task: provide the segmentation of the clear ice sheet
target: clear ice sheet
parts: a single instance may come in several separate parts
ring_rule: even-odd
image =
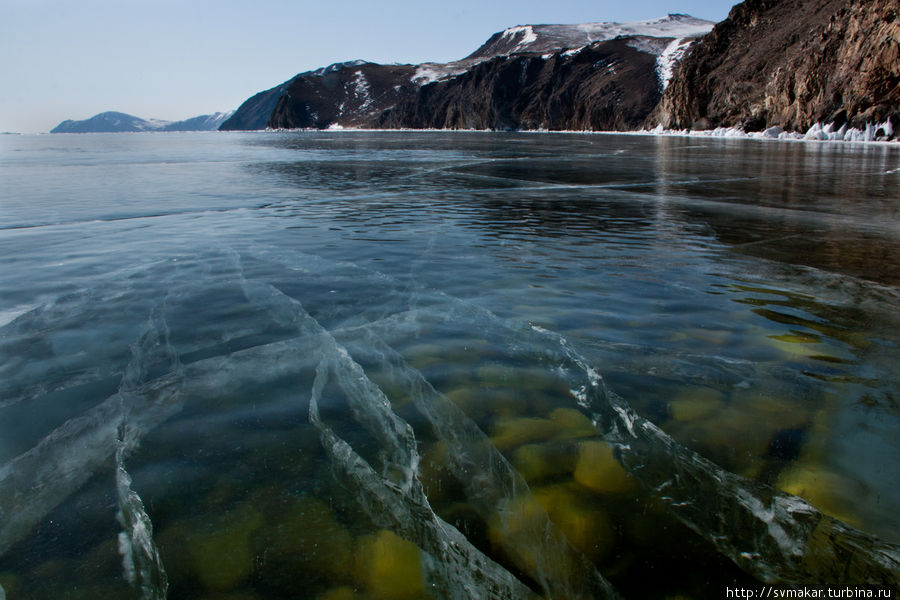
[[[428,370],[412,368],[403,349],[419,336],[446,325],[503,347],[506,358],[538,367],[563,379],[572,392],[571,406],[590,416],[604,438],[617,449],[616,457],[635,480],[667,506],[667,511],[756,578],[777,583],[839,582],[892,583],[899,579],[897,548],[828,517],[800,499],[734,475],[680,445],[633,409],[628,401],[605,389],[603,353],[628,356],[641,365],[656,348],[604,342],[586,352],[583,338],[571,343],[550,325],[517,322],[484,309],[480,298],[460,299],[427,286],[436,282],[420,271],[432,266],[427,257],[410,266],[409,278],[391,277],[367,267],[250,242],[233,248],[206,250],[209,264],[202,275],[147,262],[124,281],[113,277],[92,291],[65,295],[17,315],[2,327],[4,356],[16,356],[18,344],[48,343],[46,365],[3,362],[4,390],[0,407],[26,406],[78,385],[112,381],[113,392],[74,416],[62,415],[20,453],[0,465],[0,556],[10,549],[95,474],[117,472],[121,504],[131,508],[133,523],[149,522],[150,512],[138,510],[141,490],[124,469],[126,456],[141,457],[140,440],[178,418],[183,409],[214,408],[223,392],[237,386],[265,388],[271,382],[300,373],[299,381],[315,381],[296,390],[299,405],[311,396],[310,414],[336,475],[358,494],[358,503],[378,526],[390,528],[422,549],[428,579],[450,596],[476,589],[491,597],[523,597],[528,587],[433,512],[416,470],[420,458],[412,429],[392,406],[396,389],[403,389],[430,433],[454,449],[451,467],[457,474],[478,470],[479,477],[458,477],[472,485],[464,492],[483,518],[529,496],[528,486],[482,431],[430,381]],[[528,536],[529,551],[543,558],[527,575],[534,590],[616,595],[590,567],[573,580],[552,563],[561,556],[584,565],[547,519],[539,518]],[[247,318],[228,332],[205,330],[197,341],[186,340],[180,327],[168,328],[173,319],[190,322],[180,300],[191,295],[211,301],[219,294],[244,297]],[[712,384],[752,372],[752,365],[736,364],[725,356],[699,362],[689,355],[664,354],[652,366],[660,375]],[[90,343],[69,334],[82,322],[98,323],[110,316],[91,308],[110,292],[131,295],[135,314],[122,319],[145,326],[114,330]],[[340,438],[341,426],[312,411],[315,404],[335,401],[317,397],[317,388],[326,388],[353,410],[353,420],[376,441],[377,453]],[[204,296],[197,291],[192,280],[213,275],[235,282]],[[141,287],[133,282],[155,280],[172,292],[169,300],[141,296]],[[34,375],[55,358],[71,358],[74,362],[41,378]],[[78,355],[78,345],[113,349],[108,357]],[[823,294],[830,294],[848,282],[840,277],[823,287]],[[449,547],[455,548],[452,569],[440,560]],[[392,381],[391,389],[376,385],[375,373]],[[522,253],[510,236],[511,256]],[[359,208],[346,201],[348,218]],[[266,321],[264,337],[253,334]],[[119,457],[120,441],[129,449]]]
[[[214,402],[217,395],[238,381],[263,384],[288,374],[315,369],[308,414],[336,471],[374,522],[413,542],[432,559],[425,565],[429,580],[453,598],[475,590],[489,598],[523,597],[527,587],[434,513],[418,477],[419,454],[413,429],[393,411],[390,399],[367,375],[361,364],[374,365],[407,391],[417,411],[451,451],[450,469],[467,485],[466,498],[485,520],[512,514],[511,506],[532,500],[527,484],[473,421],[442,394],[392,346],[431,328],[462,323],[481,338],[497,341],[515,361],[533,364],[566,381],[572,406],[588,414],[627,472],[666,505],[670,513],[753,576],[770,583],[799,584],[810,581],[890,585],[900,577],[899,549],[822,514],[803,500],[730,473],[680,445],[607,389],[597,369],[560,335],[539,326],[502,319],[479,305],[425,288],[411,287],[381,274],[298,254],[280,258],[308,278],[347,278],[378,293],[385,303],[363,319],[352,317],[353,312],[324,314],[334,327],[330,331],[304,309],[303,305],[268,282],[244,277],[244,262],[260,257],[232,252],[230,260],[247,300],[294,337],[182,365],[170,341],[164,303],[151,310],[144,333],[132,344],[132,356],[117,392],[82,416],[70,419],[27,452],[0,467],[1,553],[23,538],[47,514],[115,456],[121,516],[127,532],[122,545],[137,583],[149,599],[165,587],[164,568],[153,546],[150,521],[124,467],[125,448],[136,448],[142,436],[163,424],[187,404]],[[526,530],[506,537],[516,543],[505,551],[547,597],[616,597],[615,589],[565,538],[541,510]],[[330,379],[338,385],[356,421],[375,439],[380,458],[375,468],[320,417],[318,408],[323,388]]]

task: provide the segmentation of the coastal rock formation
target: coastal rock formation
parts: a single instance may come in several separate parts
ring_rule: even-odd
[[[422,86],[415,95],[388,109],[370,124],[375,127],[384,128],[490,129],[499,130],[536,129],[559,130],[625,130],[638,126],[659,100],[661,89],[655,69],[657,57],[636,48],[634,37],[592,44],[575,51],[556,52],[549,55],[528,53],[494,58],[480,63],[462,74]]]
[[[344,126],[366,126],[374,116],[398,102],[402,97],[410,95],[417,87],[411,80],[415,68],[410,65],[382,65],[360,61],[354,61],[349,63],[340,63],[309,73],[299,75],[290,81],[273,108],[267,123],[268,127],[289,129],[304,128],[324,128],[337,124]]]
[[[739,127],[752,132],[775,126],[802,132],[821,122],[863,128],[868,124],[881,124],[878,134],[889,137],[900,127],[900,4],[895,0],[746,0],[732,9],[728,17],[691,48],[647,124],[650,128],[658,124],[668,129]]]
[[[479,49],[460,61],[411,65],[382,65],[361,61],[344,62],[301,74],[246,101],[220,129],[307,128],[350,127],[398,128],[551,129],[628,129],[640,124],[657,103],[678,59],[692,41],[712,29],[712,22],[674,14],[660,19],[630,23],[591,23],[575,25],[531,25],[511,27],[490,37]]]
[[[218,129],[224,121],[230,117],[231,113],[218,112],[210,115],[203,115],[180,121],[174,122],[152,119],[148,120],[124,113],[112,111],[107,111],[84,120],[65,120],[55,127],[49,133],[86,133],[119,132],[170,131],[213,131]]]

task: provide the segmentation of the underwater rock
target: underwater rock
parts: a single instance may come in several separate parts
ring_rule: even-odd
[[[603,507],[580,489],[572,484],[557,484],[545,487],[532,489],[535,496],[549,514],[551,521],[557,525],[569,541],[574,546],[593,562],[598,563],[610,555],[616,544],[616,537],[607,513]]]
[[[552,440],[562,440],[589,437],[597,437],[597,431],[588,418],[575,409],[565,408],[557,408],[550,413],[548,418],[530,417],[511,417],[497,419],[494,429],[494,434],[491,439],[495,446],[502,451],[508,450],[524,444]]]
[[[8,593],[9,595],[9,600],[12,600],[18,592],[18,586],[19,580],[18,576],[12,573],[0,573],[0,600],[6,600]]]
[[[188,535],[185,540],[187,552],[194,575],[204,588],[211,591],[231,591],[248,579],[252,572],[254,564],[252,537],[263,524],[263,515],[252,506],[242,505],[219,522],[211,525],[207,525],[200,531]]]
[[[358,600],[362,597],[357,594],[355,590],[348,586],[341,586],[343,587],[333,588],[322,594],[316,597],[316,600]]]
[[[589,437],[596,437],[598,434],[597,430],[587,416],[577,410],[570,408],[559,407],[553,410],[549,415],[549,420],[558,426],[559,430],[554,439],[573,439]]]
[[[615,458],[611,446],[604,441],[584,441],[579,446],[579,452],[574,474],[575,481],[589,490],[599,493],[619,493],[632,491],[635,487],[635,483]]]
[[[494,429],[494,435],[490,438],[494,445],[501,451],[506,451],[521,445],[528,443],[548,440],[559,430],[558,425],[548,419],[531,417],[514,417],[498,419]]]
[[[364,586],[373,600],[406,600],[430,598],[425,589],[419,548],[414,544],[401,538],[388,530],[381,530],[375,534],[360,538],[356,549],[354,569],[357,581]]]
[[[259,595],[250,592],[242,591],[237,592],[219,593],[215,593],[202,596],[199,600],[263,600]]]
[[[516,469],[529,484],[542,480],[567,474],[572,472],[575,466],[576,454],[572,451],[571,444],[551,443],[541,444],[526,444],[519,447],[512,453],[511,462]]]
[[[723,395],[720,391],[704,386],[690,386],[679,391],[669,403],[669,411],[675,421],[694,421],[709,417],[725,405]]]
[[[861,520],[853,513],[850,498],[840,498],[839,490],[853,490],[853,484],[845,478],[828,470],[824,466],[807,464],[795,464],[784,470],[780,475],[776,483],[776,487],[786,492],[803,498],[822,512],[854,527],[861,527]]]
[[[282,578],[287,579],[284,584],[290,590],[296,583],[296,578],[300,577],[309,584],[321,582],[333,582],[348,579],[350,574],[352,535],[337,522],[331,509],[320,499],[304,495],[282,509],[282,513],[274,523],[267,523],[257,536],[256,554],[266,556],[259,570],[260,577],[268,584],[278,586]]]

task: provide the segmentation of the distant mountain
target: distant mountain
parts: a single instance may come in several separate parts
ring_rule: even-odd
[[[411,65],[383,65],[362,61],[340,63],[304,73],[246,100],[220,129],[364,127],[385,128],[590,129],[630,129],[641,123],[657,103],[678,61],[693,40],[711,30],[714,23],[674,13],[661,19],[629,23],[592,23],[576,25],[530,25],[513,27],[493,35],[479,49],[460,61]]]
[[[893,137],[900,133],[900,3],[896,0],[746,0],[732,9],[727,19],[719,24],[690,51],[647,125],[659,124],[669,129],[729,127],[740,127],[748,131],[776,128],[802,132],[827,123],[835,131],[842,127],[871,128],[872,137]]]
[[[209,115],[204,115],[181,121],[174,122],[151,119],[147,120],[120,112],[111,111],[98,114],[86,120],[64,120],[49,133],[84,133],[117,132],[170,131],[208,131],[217,130],[223,122],[231,116],[232,112],[224,113],[219,112]]]

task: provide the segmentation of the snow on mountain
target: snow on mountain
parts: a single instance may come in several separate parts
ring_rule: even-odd
[[[693,38],[678,38],[669,43],[657,59],[657,75],[660,81],[663,91],[667,88],[669,82],[674,74],[675,67],[682,58],[694,40]]]
[[[631,45],[637,49],[659,57],[657,70],[660,81],[664,88],[671,76],[675,65],[693,40],[709,32],[716,23],[681,14],[671,14],[665,17],[650,20],[623,23],[601,22],[568,25],[564,24],[522,25],[508,28],[491,36],[480,48],[462,60],[446,63],[424,63],[418,66],[412,79],[414,83],[422,85],[454,77],[466,71],[476,64],[495,57],[529,52],[552,53],[563,50],[565,56],[571,56],[590,44],[622,37],[634,38]],[[668,47],[678,41],[675,45],[666,53]]]
[[[482,46],[464,60],[489,58],[500,55],[524,52],[544,52],[582,47],[596,42],[611,40],[618,37],[687,38],[699,37],[709,32],[715,23],[681,14],[671,14],[665,17],[650,20],[623,23],[609,22],[602,22],[567,25],[532,25],[512,27],[495,34]]]
[[[144,119],[129,114],[113,111],[107,111],[84,120],[65,120],[52,130],[51,133],[97,133],[120,132],[173,131],[202,131],[217,130],[220,125],[232,115],[234,110],[226,113],[220,112],[209,115],[203,115],[180,121],[174,122],[156,119]]]
[[[518,25],[493,34],[481,47],[465,58],[453,62],[381,65],[360,60],[336,63],[299,74],[280,85],[256,94],[244,102],[232,117],[221,125],[223,130],[278,128],[378,127],[407,127],[594,128],[601,127],[623,129],[641,121],[653,107],[684,51],[693,40],[711,30],[715,23],[680,14],[671,14],[663,18],[625,23],[605,22],[565,25]],[[574,117],[567,112],[573,100],[556,98],[554,86],[571,86],[570,93],[585,94],[587,104],[578,106],[588,113]],[[451,110],[477,112],[489,105],[500,121],[475,116],[464,122],[440,117]],[[531,106],[520,94],[537,94],[554,98],[552,106]],[[495,82],[490,89],[478,87],[478,77]],[[509,71],[499,63],[516,61],[518,72]],[[575,71],[583,81],[574,82]],[[452,81],[460,85],[447,87]]]

